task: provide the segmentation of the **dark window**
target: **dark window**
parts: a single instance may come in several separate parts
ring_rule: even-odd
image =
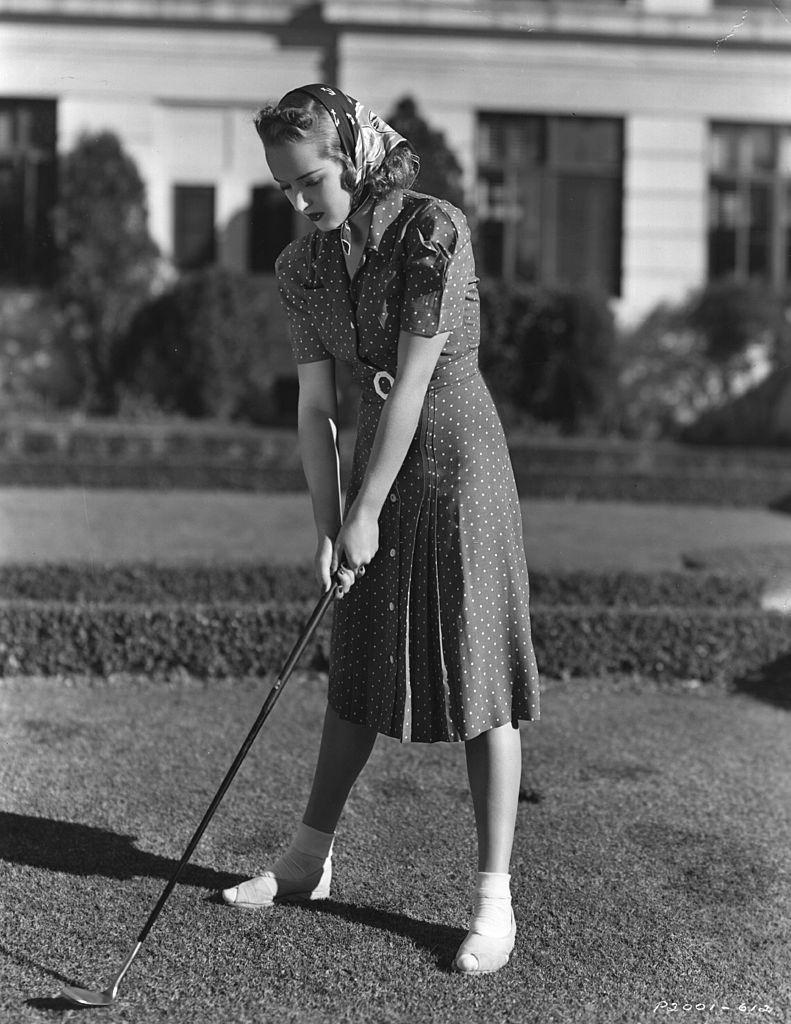
[[[623,128],[621,119],[501,114],[479,115],[477,232],[478,256],[483,274],[507,279],[590,287],[612,295],[620,295],[621,271]]]
[[[731,275],[744,279],[756,278],[782,289],[791,279],[791,260],[789,256],[789,227],[791,216],[791,128],[759,125],[713,124],[711,131],[708,252],[710,279]]]
[[[216,253],[215,228],[215,190],[213,186],[195,185],[176,185],[174,192],[174,261],[179,268],[185,270],[198,268],[214,262]]]
[[[257,273],[273,272],[276,258],[283,249],[293,238],[293,228],[292,207],[279,188],[271,186],[256,187],[252,190],[248,256],[248,269]]]
[[[7,284],[26,285],[51,283],[54,271],[55,257],[52,216],[57,194],[56,121],[56,105],[55,101],[2,98],[0,102],[0,281]]]

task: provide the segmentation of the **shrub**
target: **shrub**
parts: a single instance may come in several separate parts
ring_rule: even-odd
[[[680,437],[699,417],[727,403],[766,377],[788,347],[785,307],[781,299],[757,283],[724,279],[710,283],[678,304],[662,303],[649,313],[639,325],[624,335],[619,358],[619,423],[622,433],[631,437]],[[716,430],[705,435],[708,442],[716,441]]]
[[[59,199],[55,212],[55,234],[59,251],[58,277],[55,292],[60,309],[59,347],[79,381],[81,402],[90,412],[113,413],[117,409],[116,380],[116,349],[136,307],[151,294],[158,272],[158,252],[148,232],[145,188],[133,160],[124,152],[117,137],[108,131],[93,135],[83,133],[74,149],[63,157],[60,168]]]
[[[82,386],[74,367],[74,361],[55,344],[59,318],[58,307],[51,292],[43,289],[10,289],[0,289],[0,408],[23,414],[43,411],[48,408],[73,406],[79,402]]]
[[[694,421],[680,430],[679,435],[681,441],[705,445],[729,445],[791,447],[791,364],[772,373],[757,385],[735,399],[705,411]]]
[[[123,341],[119,362],[119,377],[133,394],[148,396],[160,409],[193,417],[213,417],[221,420],[244,419],[256,422],[270,422],[278,417],[273,395],[277,355],[269,342],[273,324],[280,324],[272,294],[253,276],[214,265],[184,276],[137,312]]]
[[[162,566],[146,563],[98,567],[87,564],[0,565],[0,591],[6,600],[56,601],[106,603],[124,602],[145,604],[231,602],[255,603],[308,601],[319,596],[311,565],[285,566],[263,564]],[[763,584],[759,574],[751,574],[742,563],[739,576],[705,572],[674,572],[652,573],[627,572],[595,573],[580,571],[561,573],[531,572],[530,577],[531,600],[541,606],[598,606],[606,608],[759,608]]]
[[[102,676],[117,672],[144,673],[160,677],[181,669],[202,678],[269,675],[279,669],[311,612],[314,602],[274,602],[263,604],[162,605],[120,604],[78,605],[53,602],[0,603],[0,676],[82,674]],[[535,605],[531,616],[538,664],[544,677],[586,677],[631,674],[658,680],[689,679],[720,683],[757,671],[790,651],[786,616],[743,609],[720,611],[674,608],[664,610],[569,608]],[[321,623],[301,665],[327,668],[330,612]]]
[[[420,158],[420,170],[414,186],[417,190],[450,202],[459,207],[463,206],[462,168],[452,150],[448,147],[443,133],[434,129],[420,116],[415,101],[409,97],[404,97],[397,104],[394,110],[387,118],[388,123],[408,141]]]
[[[610,420],[610,401],[616,374],[616,331],[614,319],[605,299],[590,292],[522,285],[511,285],[498,281],[488,281],[481,284],[481,344],[480,365],[495,398],[520,408],[539,421],[556,424],[565,434],[606,431]]]

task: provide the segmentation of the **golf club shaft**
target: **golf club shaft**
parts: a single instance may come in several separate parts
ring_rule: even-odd
[[[259,714],[227,773],[203,818],[191,839],[178,865],[138,936],[136,948],[131,961],[148,934],[197,846],[204,832],[247,754],[259,731],[269,714],[302,653],[335,595],[337,577],[319,600],[304,629],[291,651],[264,703]]]

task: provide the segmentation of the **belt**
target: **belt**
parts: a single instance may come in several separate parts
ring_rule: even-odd
[[[479,373],[478,358],[478,351],[475,349],[459,357],[437,365],[428,385],[428,391],[436,391],[442,388],[468,379]],[[395,380],[395,374],[385,370],[376,370],[370,367],[362,367],[363,374],[357,378],[362,388],[361,394],[364,399],[385,401]]]

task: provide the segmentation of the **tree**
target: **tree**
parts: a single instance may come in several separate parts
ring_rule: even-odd
[[[607,432],[612,416],[611,401],[616,374],[616,330],[613,316],[604,297],[590,292],[490,280],[481,282],[481,318],[483,343],[480,356],[481,370],[496,399],[515,410],[520,410],[538,421],[553,424],[565,434]]]
[[[75,365],[82,392],[81,401],[88,411],[108,414],[117,410],[115,352],[136,308],[151,295],[158,267],[158,251],[148,232],[145,187],[133,160],[124,152],[117,137],[111,132],[81,135],[74,149],[63,157],[60,167],[59,199],[55,212],[55,232],[59,253],[59,271],[55,292],[61,315],[60,343]]]
[[[787,302],[758,283],[725,279],[712,282],[675,304],[662,303],[649,313],[641,323],[624,336],[620,359],[619,401],[622,431],[633,436],[691,436],[690,425],[711,410],[724,406],[766,377],[773,367],[780,367],[788,344]]]
[[[273,395],[279,357],[272,336],[283,329],[276,309],[276,295],[253,276],[214,265],[184,275],[138,310],[117,350],[116,372],[128,396],[145,397],[161,410],[197,418],[206,417],[263,421],[274,418]]]
[[[460,208],[464,203],[464,193],[462,183],[462,169],[454,153],[448,146],[442,132],[431,128],[418,112],[415,101],[410,97],[403,97],[397,104],[393,112],[387,119],[388,123],[405,138],[420,157],[420,170],[415,183],[415,188],[430,195],[447,200]]]

